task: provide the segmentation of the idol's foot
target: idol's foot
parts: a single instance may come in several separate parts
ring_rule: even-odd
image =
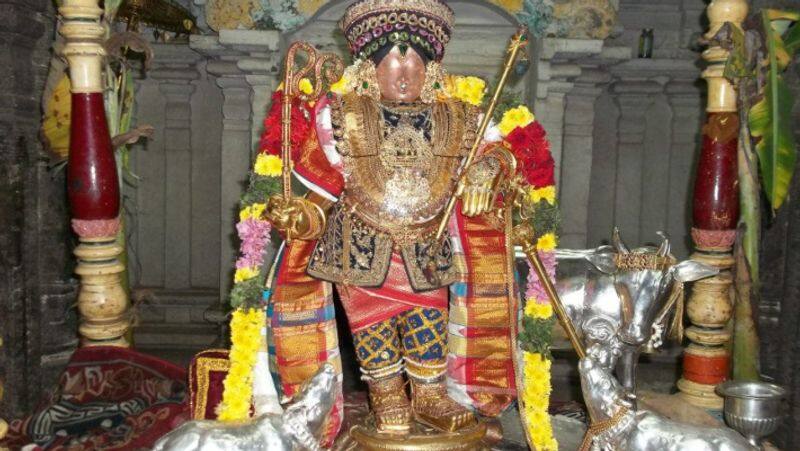
[[[417,421],[445,432],[454,432],[467,427],[473,426],[478,422],[473,414],[467,409],[448,396],[445,381],[435,382],[417,382],[412,379],[411,383],[412,389],[412,405]]]
[[[412,409],[406,393],[402,374],[398,374],[375,380],[368,382],[370,400],[376,423],[376,427],[379,432],[398,434],[406,434],[410,431],[412,419]]]

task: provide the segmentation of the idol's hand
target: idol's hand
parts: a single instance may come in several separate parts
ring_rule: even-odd
[[[295,239],[310,240],[318,238],[324,229],[325,217],[324,213],[318,205],[304,198],[294,197],[287,200],[280,195],[275,195],[269,198],[264,214],[265,218],[277,229],[285,234],[287,240]]]
[[[495,204],[497,180],[500,175],[500,162],[493,156],[487,156],[472,164],[467,170],[460,195],[462,202],[462,213],[467,216],[471,217],[486,213],[492,210]]]

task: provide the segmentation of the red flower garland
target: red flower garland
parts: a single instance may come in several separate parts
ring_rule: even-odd
[[[510,148],[517,159],[520,170],[526,181],[535,188],[539,188],[554,185],[554,161],[550,152],[549,143],[546,137],[546,132],[538,122],[534,121],[524,127],[516,127],[505,139]]]
[[[280,155],[282,146],[282,105],[283,91],[276,91],[273,95],[271,108],[264,121],[264,130],[261,137],[259,147],[259,152],[274,155]],[[313,114],[313,109],[300,99],[296,98],[293,102],[291,117],[291,141],[293,152],[297,151],[306,139],[310,131]]]

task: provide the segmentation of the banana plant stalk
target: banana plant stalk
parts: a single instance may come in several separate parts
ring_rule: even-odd
[[[759,250],[761,235],[761,190],[763,189],[772,211],[777,210],[786,200],[797,157],[791,118],[793,99],[781,75],[789,65],[800,45],[800,12],[765,9],[761,11],[761,25],[765,41],[762,46],[761,33],[752,30],[744,31],[727,23],[717,36],[727,43],[731,51],[725,70],[725,76],[737,85],[740,128],[738,159],[741,215],[736,245],[736,300],[733,347],[733,374],[735,379],[754,380],[759,379],[758,354],[759,348],[754,313],[760,291]],[[758,51],[764,46],[767,50],[767,61],[762,61]]]
[[[120,65],[118,74],[107,61],[105,70],[106,82],[106,89],[104,97],[105,108],[110,136],[115,137],[127,133],[131,127],[135,98],[133,90],[133,82],[130,68],[125,64]],[[121,283],[124,290],[130,293],[130,284],[128,266],[128,254],[125,215],[120,213],[120,225],[117,235],[117,242],[123,250],[119,257],[120,261],[126,269],[121,275]],[[123,144],[114,150],[118,178],[120,187],[124,184],[125,174],[129,167],[129,149],[127,144]],[[106,40],[111,37],[113,24],[117,13],[124,0],[105,0],[103,20],[106,27]],[[124,205],[123,189],[120,189],[120,205]]]
[[[734,314],[733,361],[733,377],[737,380],[759,380],[759,342],[753,315],[753,306],[759,292],[759,271],[760,213],[760,190],[756,155],[752,148],[747,120],[746,95],[740,92],[740,116],[742,116],[738,149],[738,159],[740,202],[740,222],[735,249],[736,263],[735,287],[736,293],[736,302]]]

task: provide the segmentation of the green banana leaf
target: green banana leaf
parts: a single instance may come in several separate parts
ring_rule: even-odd
[[[773,10],[765,10],[762,16],[769,54],[769,68],[764,97],[750,109],[749,122],[752,136],[759,139],[756,145],[758,155],[763,187],[766,195],[773,209],[778,210],[786,198],[797,158],[796,145],[792,129],[791,113],[794,100],[781,74],[788,65],[794,55],[787,50],[797,48],[796,25],[792,25],[786,32],[786,36],[791,39],[787,48],[780,34],[773,25],[775,21],[792,20],[798,13],[784,13]]]
[[[792,35],[796,35],[798,32],[794,30],[793,24],[800,19],[800,12],[769,9],[764,9],[763,14],[764,26],[768,41],[771,39],[773,47],[770,51],[776,55],[779,70],[783,72],[790,63],[795,53],[791,49],[797,45],[796,42],[791,45],[787,46],[784,38],[795,39]]]
[[[124,0],[105,0],[103,5],[104,9],[104,19],[107,23],[111,24],[114,20],[118,11]]]

